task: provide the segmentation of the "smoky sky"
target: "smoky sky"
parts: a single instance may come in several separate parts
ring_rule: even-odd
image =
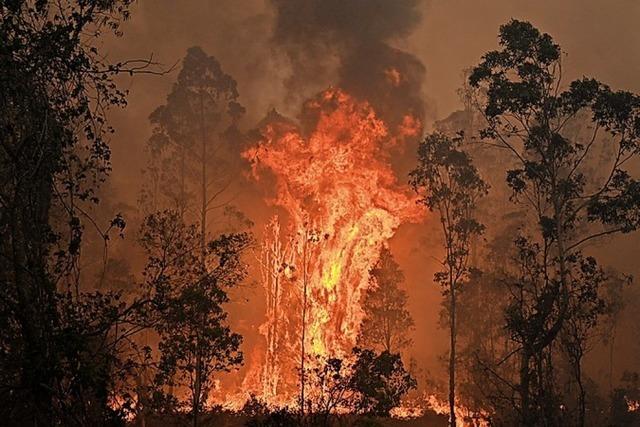
[[[496,48],[498,27],[512,18],[527,20],[554,38],[567,53],[564,64],[567,80],[585,75],[596,77],[614,87],[640,92],[640,32],[636,29],[640,15],[640,2],[636,0],[539,0],[428,0],[139,0],[133,7],[131,19],[123,26],[124,36],[110,41],[107,48],[110,59],[146,58],[153,52],[154,59],[168,65],[182,60],[189,47],[197,45],[218,59],[224,71],[237,79],[241,103],[248,109],[242,126],[252,129],[273,107],[288,117],[295,117],[303,100],[330,86],[342,86],[357,96],[367,98],[387,120],[405,110],[425,111],[425,125],[428,130],[435,119],[442,119],[461,106],[455,91],[462,83],[462,70],[477,63],[483,53]],[[111,142],[113,163],[112,186],[119,200],[135,206],[146,156],[144,146],[151,133],[148,115],[165,101],[178,71],[162,76],[125,76],[120,82],[123,89],[129,90],[127,109],[113,111],[110,117],[116,132]],[[391,249],[405,273],[409,295],[409,307],[416,322],[414,356],[433,370],[440,367],[438,358],[447,347],[446,334],[438,328],[440,291],[431,281],[431,271],[436,268],[429,254],[406,242],[418,239],[416,229],[399,229]],[[627,236],[623,252],[610,251],[601,261],[639,277],[637,237]],[[405,72],[405,86],[389,88],[384,73],[390,66]]]

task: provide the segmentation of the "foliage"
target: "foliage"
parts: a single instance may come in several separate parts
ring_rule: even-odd
[[[612,90],[607,86],[593,79],[583,79],[572,82],[567,90],[561,91],[561,51],[548,34],[542,34],[527,22],[513,21],[501,27],[499,40],[503,50],[488,52],[469,78],[474,87],[487,87],[486,101],[482,107],[488,124],[482,135],[498,140],[519,160],[520,166],[507,172],[507,180],[514,193],[515,198],[527,201],[539,212],[539,225],[544,238],[562,240],[567,233],[571,234],[581,222],[600,223],[610,227],[602,233],[631,232],[639,225],[640,188],[625,168],[625,164],[639,152],[638,139],[640,132],[640,97],[628,92]],[[598,130],[603,130],[610,136],[600,142],[615,149],[609,168],[596,185],[585,174],[585,167],[589,155],[597,141]],[[590,110],[593,130],[586,138],[581,135],[573,139],[564,134],[572,119],[585,110]],[[601,232],[577,240],[565,249],[570,251],[591,238],[600,237]]]
[[[105,116],[108,107],[125,105],[125,95],[112,80],[115,74],[142,72],[153,63],[141,59],[111,64],[97,48],[103,32],[118,32],[119,24],[129,17],[130,0],[80,1],[17,0],[0,2],[0,135],[0,280],[3,284],[0,306],[2,329],[0,333],[1,418],[9,424],[67,425],[116,424],[120,415],[108,407],[112,387],[128,364],[121,356],[122,335],[113,333],[114,324],[131,321],[131,313],[115,293],[93,293],[80,289],[78,264],[85,222],[92,220],[86,213],[86,205],[98,203],[97,188],[110,170],[110,153],[106,138],[111,132]],[[110,231],[124,228],[124,219],[116,217],[101,230],[106,241]]]
[[[403,395],[417,386],[416,381],[405,369],[399,354],[392,354],[387,351],[377,354],[371,350],[353,349],[356,359],[352,368],[351,387],[359,394],[356,406],[358,411],[373,415],[388,416],[391,409],[398,406]]]
[[[388,248],[382,248],[377,264],[370,270],[369,287],[364,297],[363,305],[365,312],[357,342],[359,347],[391,352],[404,349],[411,344],[411,339],[407,336],[414,324],[410,314],[406,307],[407,293],[398,287],[404,280],[404,276]]]
[[[348,408],[353,404],[354,392],[351,387],[350,367],[342,359],[336,358],[329,358],[312,368],[311,377],[311,383],[314,396],[308,400],[308,413],[317,417],[325,419],[325,423],[329,416],[337,410]]]
[[[586,243],[603,236],[631,232],[640,225],[640,186],[624,166],[639,153],[640,117],[640,97],[628,92],[616,91],[593,79],[585,78],[571,82],[566,89],[562,82],[562,51],[549,35],[541,33],[528,22],[513,20],[501,27],[499,37],[500,49],[486,53],[470,75],[470,84],[482,94],[476,101],[487,123],[480,135],[511,153],[516,165],[505,173],[514,203],[527,206],[532,217],[529,225],[516,240],[515,281],[508,284],[511,298],[507,311],[507,328],[518,347],[505,358],[518,354],[520,360],[519,379],[514,388],[519,396],[513,403],[522,425],[533,425],[541,420],[554,423],[558,406],[557,385],[552,359],[556,343],[568,357],[579,387],[578,406],[574,420],[583,426],[585,417],[584,390],[581,384],[581,362],[591,331],[603,309],[597,290],[606,277],[593,259],[582,255],[581,250]],[[603,153],[607,163],[593,170],[590,166]],[[586,134],[579,125],[586,117],[590,117]]]
[[[248,427],[296,427],[300,426],[299,415],[294,413],[287,409],[278,409],[264,416],[254,418],[248,421],[245,425]]]
[[[462,134],[452,139],[438,132],[427,136],[420,144],[418,150],[418,165],[410,174],[412,187],[420,194],[420,202],[432,211],[437,213],[440,219],[445,255],[442,264],[443,269],[434,275],[434,280],[442,286],[443,295],[447,298],[447,310],[449,317],[450,343],[449,366],[449,391],[450,425],[455,427],[455,386],[456,342],[457,337],[456,308],[457,293],[461,290],[461,286],[468,281],[471,273],[469,262],[472,240],[484,232],[484,226],[475,218],[478,199],[487,193],[488,187],[479,175],[469,155],[462,149],[463,139]]]
[[[229,193],[233,177],[236,172],[239,145],[243,141],[236,125],[246,110],[238,102],[239,95],[236,82],[231,76],[225,73],[216,58],[208,55],[199,47],[190,47],[182,63],[182,68],[165,103],[154,110],[149,118],[153,128],[153,133],[147,144],[150,156],[150,162],[145,172],[147,176],[142,194],[143,205],[149,213],[168,208],[178,211],[184,220],[186,213],[196,210],[198,222],[207,230],[207,218],[214,209],[233,227],[251,225],[249,220],[230,203],[233,198]],[[194,204],[192,200],[199,200],[199,204]]]
[[[145,273],[147,285],[153,293],[158,317],[154,324],[160,340],[158,346],[160,354],[156,382],[160,386],[186,386],[191,396],[187,405],[196,418],[206,401],[214,379],[212,373],[231,370],[242,362],[242,353],[238,351],[242,336],[232,332],[226,324],[227,315],[222,305],[228,301],[227,290],[241,282],[246,276],[246,268],[241,259],[242,253],[251,242],[250,236],[245,233],[221,236],[207,243],[204,263],[200,251],[201,236],[195,226],[187,226],[181,221],[177,212],[166,211],[148,216],[143,225],[140,240],[149,257]]]

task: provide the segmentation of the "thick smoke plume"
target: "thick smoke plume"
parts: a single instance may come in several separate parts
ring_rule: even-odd
[[[291,65],[291,73],[286,83],[289,94],[295,96],[304,92],[310,86],[318,91],[329,85],[336,85],[356,97],[368,101],[392,130],[400,126],[408,115],[422,122],[425,110],[421,91],[426,69],[418,58],[391,45],[403,41],[421,21],[420,7],[422,0],[359,0],[346,2],[341,0],[314,0],[303,2],[292,0],[271,0],[276,14],[273,32],[273,41],[278,48],[284,51]]]

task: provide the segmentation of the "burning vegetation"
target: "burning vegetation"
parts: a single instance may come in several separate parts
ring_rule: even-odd
[[[289,225],[282,231],[278,217],[272,219],[264,236],[263,281],[268,299],[268,317],[262,328],[268,343],[263,366],[258,367],[260,374],[249,373],[250,380],[261,379],[260,387],[246,383],[246,389],[269,402],[293,404],[299,387],[302,400],[304,389],[295,373],[299,366],[304,370],[316,368],[316,359],[348,356],[355,346],[364,314],[361,302],[370,284],[369,272],[376,262],[381,250],[403,222],[419,220],[422,215],[410,190],[398,183],[389,163],[391,137],[385,125],[366,102],[358,101],[341,90],[329,89],[304,104],[302,115],[305,129],[301,129],[279,117],[261,127],[259,143],[242,154],[252,162],[253,176],[258,179],[267,172],[275,176],[275,195],[270,203],[283,208]]]
[[[464,109],[431,124],[422,88],[426,69],[417,57],[399,48],[421,20],[420,1],[270,0],[270,45],[289,74],[283,78],[283,113],[255,108],[225,65],[201,47],[189,47],[182,62],[168,69],[150,59],[111,63],[101,47],[104,30],[116,33],[130,14],[131,1],[0,1],[0,279],[0,416],[8,425],[259,426],[631,426],[640,423],[640,383],[636,361],[615,363],[617,352],[636,354],[635,329],[640,300],[630,273],[599,262],[640,228],[640,97],[589,78],[563,81],[563,52],[553,38],[525,21],[511,20],[499,28],[497,49],[486,52],[465,74],[460,94]],[[148,112],[150,126],[136,207],[124,205],[106,181],[112,170],[107,109],[126,104],[127,94],[117,87],[123,75],[172,79],[164,102]],[[434,366],[424,362],[424,313],[437,311],[446,341],[430,330]],[[424,288],[434,289],[438,299],[419,299]]]

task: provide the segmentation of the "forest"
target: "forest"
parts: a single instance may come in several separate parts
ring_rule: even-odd
[[[0,426],[236,427],[540,427],[640,427],[640,290],[634,275],[640,274],[640,41],[636,34],[640,3],[567,0],[561,2],[405,0],[0,0]]]

